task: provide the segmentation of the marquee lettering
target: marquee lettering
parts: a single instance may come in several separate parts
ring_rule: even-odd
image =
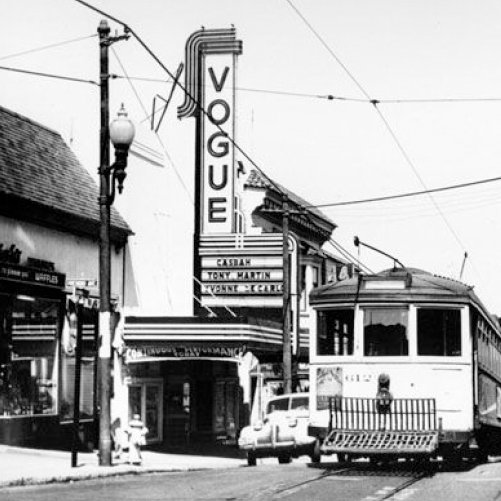
[[[220,99],[216,99],[209,104],[207,112],[212,122],[216,125],[220,125],[226,122],[230,115],[230,108],[228,104],[224,100]],[[214,116],[214,108],[218,106],[222,107],[223,114],[221,118],[217,119]]]
[[[249,258],[220,258],[218,259],[217,259],[216,263],[218,267],[241,267],[250,266],[251,264],[251,259]]]
[[[229,152],[229,141],[219,141],[216,145],[219,149],[217,152],[214,148],[214,141],[218,138],[223,137],[223,138],[227,137],[227,134],[221,131],[217,131],[209,137],[207,145],[209,153],[214,157],[219,158],[226,156]]]
[[[227,66],[223,69],[223,73],[220,80],[218,82],[217,80],[212,67],[209,67],[208,71],[213,85],[217,92],[221,92],[223,88],[229,71],[229,67]]]
[[[227,200],[226,197],[215,197],[208,200],[208,218],[209,222],[224,222],[227,220],[226,216],[217,216],[216,213],[226,213],[227,210],[226,203]],[[216,204],[223,204],[223,206],[217,207]]]
[[[217,184],[214,180],[214,170],[215,170],[213,165],[209,165],[209,184],[211,188],[215,190],[219,190],[223,189],[226,185],[228,180],[228,165],[226,164],[221,166],[222,168],[222,173],[221,177],[222,177],[221,181]]]

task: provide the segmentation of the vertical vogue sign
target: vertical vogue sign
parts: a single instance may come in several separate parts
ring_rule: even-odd
[[[186,46],[186,87],[190,96],[196,96],[205,111],[200,111],[196,103],[187,95],[183,104],[178,109],[179,118],[193,116],[197,116],[199,121],[198,172],[200,215],[200,234],[231,233],[235,231],[235,155],[233,143],[229,138],[234,138],[235,124],[235,68],[236,56],[242,53],[242,42],[236,40],[236,33],[234,29],[225,30],[201,30],[191,34]]]

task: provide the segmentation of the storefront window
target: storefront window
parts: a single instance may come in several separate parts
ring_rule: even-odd
[[[2,360],[0,367],[0,416],[18,416],[40,414],[53,414],[57,412],[57,337],[59,326],[59,301],[19,295],[17,297],[3,296],[0,305],[2,325],[0,329]]]

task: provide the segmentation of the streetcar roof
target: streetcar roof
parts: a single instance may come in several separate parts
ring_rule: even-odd
[[[454,279],[436,275],[420,269],[413,268],[388,269],[372,275],[360,275],[350,279],[327,284],[313,289],[310,295],[310,304],[314,306],[329,303],[363,302],[385,301],[394,302],[398,301],[409,302],[432,302],[443,303],[447,302],[468,303],[472,302],[488,317],[497,323],[496,319],[490,314],[474,292],[473,287]]]

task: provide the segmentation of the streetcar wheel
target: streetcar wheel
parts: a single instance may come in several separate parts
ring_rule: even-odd
[[[257,463],[255,454],[252,452],[248,452],[247,455],[247,460],[248,466],[256,466],[256,462]]]
[[[285,454],[278,456],[278,460],[279,464],[289,464],[291,461],[291,456],[286,454]]]
[[[313,448],[311,454],[310,453],[311,462],[317,464],[321,462],[321,460],[320,443],[317,439],[313,445]]]

